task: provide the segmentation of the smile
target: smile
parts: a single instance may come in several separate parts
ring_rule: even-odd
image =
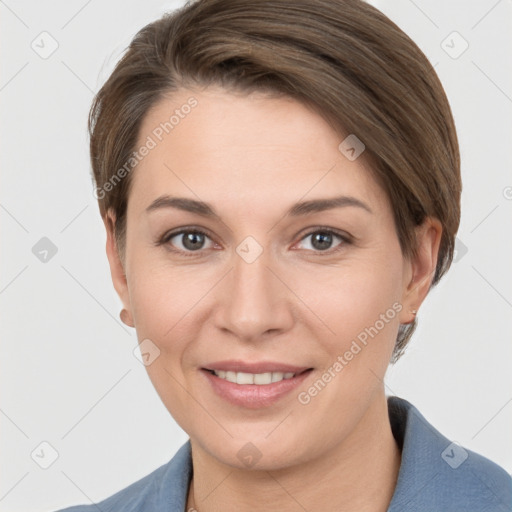
[[[314,368],[302,367],[281,363],[264,362],[256,363],[237,361],[224,361],[214,363],[202,368],[201,374],[205,377],[209,387],[219,398],[233,405],[251,409],[259,409],[269,407],[277,404],[299,386],[312,374]]]
[[[296,374],[292,372],[285,372],[287,373],[279,372],[252,373],[216,370],[212,370],[213,374],[220,378],[228,381],[229,382],[244,385],[254,384],[257,385],[266,385],[284,380],[293,378]]]

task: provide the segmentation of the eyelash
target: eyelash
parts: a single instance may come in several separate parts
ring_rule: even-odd
[[[353,242],[352,238],[345,233],[325,227],[326,228],[320,226],[306,233],[300,240],[301,241],[310,236],[316,233],[319,233],[333,235],[341,239],[342,243],[336,248],[323,251],[317,250],[312,252],[319,255],[331,255],[336,252],[343,249],[344,246],[352,244]],[[200,229],[190,227],[192,228],[182,228],[177,231],[165,233],[155,244],[157,246],[167,245],[171,239],[178,235],[189,233],[191,233],[203,235],[211,239],[211,237],[208,232]],[[193,257],[202,251],[201,249],[196,251],[184,251],[180,249],[168,248],[170,250],[181,254],[187,257]]]

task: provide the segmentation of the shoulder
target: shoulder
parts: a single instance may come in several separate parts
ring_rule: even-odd
[[[155,512],[163,510],[185,510],[186,499],[191,472],[190,440],[186,442],[178,451],[170,461],[139,480],[109,497],[97,503],[86,505],[79,505],[62,509],[56,512],[91,512],[99,510],[103,512]]]
[[[408,510],[423,511],[442,510],[446,512],[470,511],[475,512],[512,512],[512,478],[505,470],[490,460],[449,440],[434,428],[411,403],[396,397],[390,397],[388,401],[389,413],[394,435],[402,446],[402,462],[395,492],[388,512]]]

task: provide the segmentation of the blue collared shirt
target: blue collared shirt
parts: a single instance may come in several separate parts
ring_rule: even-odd
[[[405,400],[395,397],[388,397],[389,416],[394,436],[402,450],[401,464],[397,484],[387,512],[512,512],[512,478],[504,469],[486,458],[451,442],[430,425],[414,406]],[[192,473],[191,446],[188,440],[178,451],[171,460],[143,478],[96,504],[70,507],[56,512],[149,512],[185,512],[189,484]]]

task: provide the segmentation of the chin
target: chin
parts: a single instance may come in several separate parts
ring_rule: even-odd
[[[248,470],[275,471],[306,462],[309,458],[307,454],[314,448],[303,445],[305,436],[291,436],[287,433],[279,435],[269,433],[268,424],[265,424],[265,434],[254,431],[254,436],[250,429],[246,429],[243,435],[234,437],[224,436],[214,439],[206,433],[203,439],[191,436],[192,444],[198,446],[222,464],[242,470]]]

